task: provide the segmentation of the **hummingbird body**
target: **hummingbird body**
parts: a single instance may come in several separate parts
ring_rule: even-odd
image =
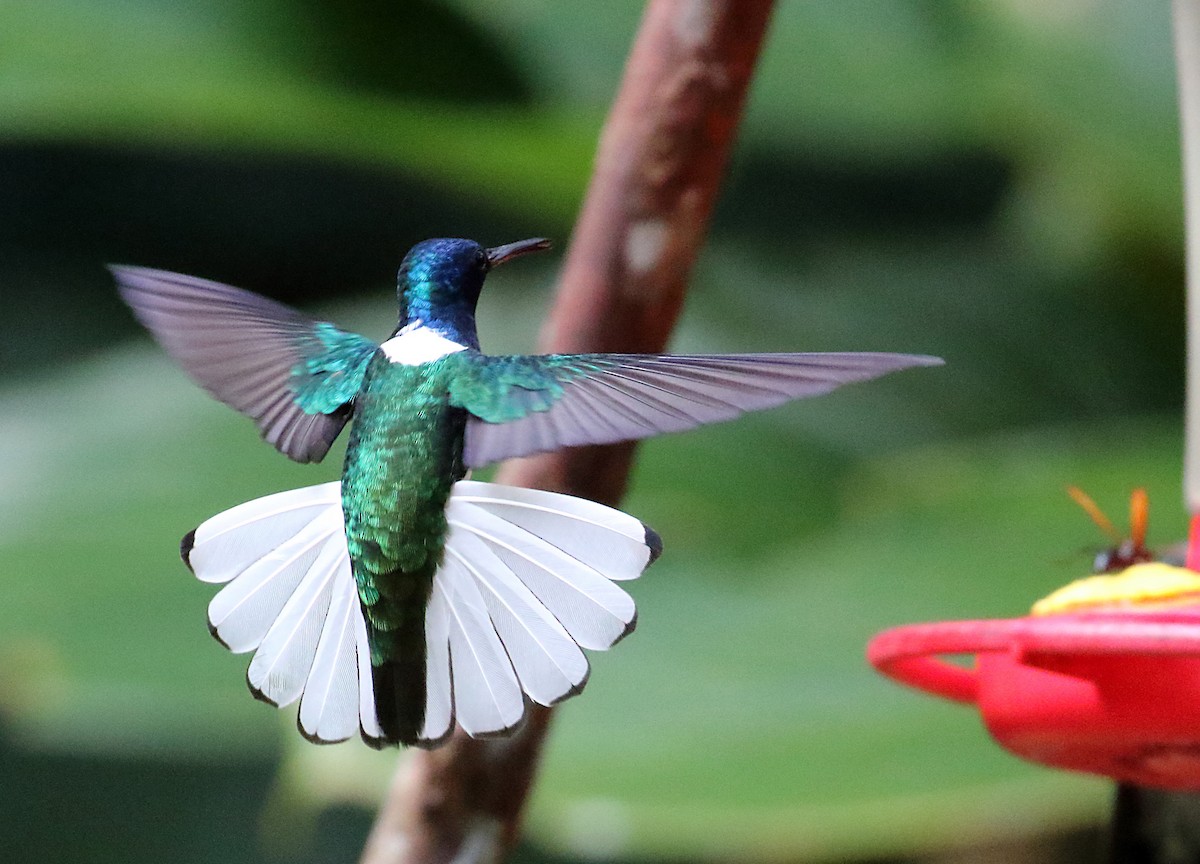
[[[402,740],[415,741],[425,706],[425,666],[424,619],[435,572],[442,563],[447,524],[445,509],[454,484],[466,474],[461,460],[466,419],[464,410],[450,406],[448,398],[450,370],[442,358],[411,364],[391,359],[387,347],[407,337],[400,335],[387,342],[371,360],[359,392],[342,475],[341,497],[352,570],[366,618],[377,707],[382,728]]]
[[[938,364],[936,358],[890,354],[641,355],[637,354],[483,355],[476,336],[475,307],[490,267],[549,244],[539,239],[486,249],[470,240],[428,240],[411,249],[398,271],[398,326],[381,345],[241,289],[160,271],[113,267],[123,300],[199,384],[255,421],[264,439],[298,462],[320,461],[346,422],[352,424],[341,480],[254,499],[210,518],[183,538],[182,557],[199,579],[226,586],[209,603],[209,629],[229,650],[254,653],[246,678],[255,696],[281,707],[299,699],[298,728],[319,744],[343,740],[358,730],[369,744],[437,745],[458,725],[471,735],[503,734],[520,724],[529,701],[549,706],[581,691],[590,671],[584,650],[606,650],[634,629],[637,608],[616,582],[636,578],[662,551],[658,535],[631,516],[581,498],[465,480],[468,470],[508,458],[570,446],[638,439],[714,422],[911,366]]]

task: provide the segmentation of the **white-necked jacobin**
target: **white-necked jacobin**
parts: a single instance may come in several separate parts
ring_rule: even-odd
[[[432,746],[447,737],[456,722],[470,735],[504,734],[522,722],[527,699],[548,706],[582,690],[590,667],[581,649],[605,650],[634,628],[636,606],[614,580],[635,579],[661,552],[660,538],[638,520],[611,508],[569,496],[465,480],[468,470],[500,460],[564,447],[639,439],[718,421],[908,367],[941,363],[934,357],[871,353],[710,355],[580,354],[490,356],[480,351],[474,314],[486,274],[494,265],[550,245],[537,238],[488,249],[464,239],[434,239],[415,245],[398,269],[398,326],[381,345],[239,288],[157,270],[113,266],[122,297],[167,351],[212,395],[254,419],[264,439],[295,461],[319,462],[347,421],[353,420],[341,481],[271,495],[239,505],[206,521],[183,539],[182,556],[199,579],[226,585],[209,604],[209,630],[233,652],[256,651],[246,674],[253,694],[280,707],[299,699],[298,728],[318,743],[345,740],[357,731],[373,746],[396,743]]]

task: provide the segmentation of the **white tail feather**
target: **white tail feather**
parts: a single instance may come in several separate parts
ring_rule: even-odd
[[[622,512],[586,499],[520,487],[503,487],[475,481],[460,481],[455,487],[453,500],[474,505],[551,543],[564,552],[585,562],[612,580],[634,579],[649,565],[651,556],[646,526],[638,520]],[[502,498],[494,492],[497,488],[505,490]]]
[[[185,549],[185,559],[201,581],[229,583],[209,603],[209,624],[215,636],[236,653],[257,650],[246,675],[253,693],[281,707],[301,698],[300,730],[312,740],[326,742],[345,740],[360,728],[367,738],[381,738],[374,707],[366,631],[348,558],[338,483],[329,483],[259,498],[214,516],[196,529]]]
[[[334,579],[328,615],[303,692],[298,718],[301,731],[312,740],[320,742],[345,740],[356,732],[358,725],[358,682],[354,622],[359,613],[359,602],[352,580]]]
[[[221,583],[228,581],[298,532],[302,527],[329,509],[330,505],[338,505],[340,512],[340,484],[335,482],[279,493],[250,501],[216,515],[205,522],[193,532],[189,563],[198,577],[206,582]]]
[[[481,508],[469,509],[452,500],[447,510],[451,525],[480,538],[539,599],[581,647],[597,650],[607,649],[627,633],[635,618],[635,607],[631,597],[598,571],[539,537]]]
[[[512,728],[523,718],[524,706],[520,687],[504,647],[490,622],[486,608],[478,589],[459,558],[450,554],[436,575],[433,590],[444,594],[449,606],[450,651],[455,713],[459,725],[470,735],[496,734]]]
[[[630,516],[597,503],[559,494],[473,481],[458,482],[446,510],[451,530],[446,542],[446,560],[434,579],[434,599],[427,614],[427,635],[442,625],[432,619],[445,601],[449,619],[450,667],[437,677],[453,681],[452,711],[461,726],[471,734],[489,734],[512,728],[524,717],[524,699],[519,712],[509,685],[514,670],[520,690],[531,700],[548,706],[581,691],[588,677],[588,662],[580,648],[605,649],[631,630],[637,615],[633,600],[612,581],[636,578],[662,549],[656,534]],[[432,685],[427,700],[427,729],[441,730],[445,699],[436,703]],[[455,620],[471,622],[487,631],[481,646],[463,644],[462,628],[455,629]],[[497,636],[509,662],[488,664],[491,636]]]
[[[420,736],[422,742],[431,745],[444,739],[453,729],[454,722],[449,637],[449,609],[444,591],[434,590],[431,595],[426,615],[426,637],[427,663],[426,686],[427,695],[424,723]]]
[[[552,705],[581,689],[588,675],[589,667],[586,657],[562,625],[500,558],[480,538],[455,528],[448,544],[448,555],[462,554],[462,563],[475,579],[493,624],[508,653],[523,689],[533,701],[546,706]]]
[[[377,715],[374,692],[370,658],[370,651],[365,618],[359,605],[354,623],[355,631],[356,660],[358,669],[358,713],[361,732],[364,738],[372,742],[381,741],[384,737]]]
[[[328,613],[331,604],[333,576],[348,559],[336,543],[326,543],[295,592],[291,596],[263,639],[249,666],[247,678],[256,695],[281,708],[301,697],[311,670],[322,631],[329,624]]]
[[[209,604],[209,627],[233,653],[243,653],[257,648],[326,545],[340,536],[338,526],[321,525],[330,520],[319,517],[306,525],[295,535],[264,555],[228,582]]]
[[[580,691],[588,679],[588,661],[580,648],[605,649],[631,630],[637,615],[633,600],[612,581],[636,578],[660,551],[657,537],[634,518],[594,502],[546,492],[462,480],[456,485],[446,511],[450,529],[442,567],[436,572],[426,614],[427,669],[425,721],[419,737],[429,745],[446,738],[456,721],[471,735],[500,734],[522,721],[527,699],[548,706]],[[357,728],[368,741],[384,738],[376,716],[367,632],[346,548],[339,484],[329,483],[250,501],[205,521],[185,543],[185,558],[201,580],[226,584],[209,605],[210,628],[232,651],[256,651],[246,677],[256,694],[282,707],[300,698],[299,728],[311,741],[332,742],[349,738]]]

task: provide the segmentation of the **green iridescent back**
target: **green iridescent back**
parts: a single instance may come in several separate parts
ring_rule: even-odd
[[[391,364],[381,352],[372,359],[356,404],[342,480],[342,493],[348,542],[360,595],[370,623],[381,631],[389,631],[412,612],[421,614],[429,587],[424,584],[419,609],[410,609],[414,584],[430,580],[441,559],[446,527],[444,508],[454,482],[466,473],[460,461],[466,413],[448,404],[449,374],[445,359],[418,366]]]
[[[449,404],[449,371],[445,359],[417,366],[390,363],[381,350],[372,359],[357,400],[342,480],[342,500],[353,573],[366,617],[380,721],[386,729],[394,716],[408,739],[419,729],[425,703],[425,660],[424,617],[435,573],[442,560],[447,529],[445,507],[454,483],[465,474],[461,459],[466,412]]]
[[[455,481],[463,477],[462,445],[467,419],[462,409],[450,407],[448,373],[443,359],[416,366],[392,364],[381,351],[373,357],[354,407],[355,416],[342,475],[342,509],[346,515],[346,539],[367,625],[367,639],[371,647],[371,673],[379,723],[390,738],[413,743],[425,719],[425,610],[445,546],[446,527],[445,506]]]

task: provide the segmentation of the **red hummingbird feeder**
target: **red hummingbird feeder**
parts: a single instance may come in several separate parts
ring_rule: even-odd
[[[1193,519],[1185,568],[1153,561],[1145,546],[1145,493],[1134,493],[1132,538],[1096,559],[1105,574],[1077,581],[1036,603],[1030,616],[1012,619],[951,621],[910,625],[884,631],[870,640],[866,656],[878,671],[902,683],[952,701],[976,705],[989,733],[1004,747],[1020,757],[1054,767],[1103,775],[1120,781],[1173,790],[1200,790],[1200,571],[1200,517]],[[1112,528],[1089,500],[1084,505],[1103,527]],[[966,666],[947,660],[953,654],[973,658]]]

